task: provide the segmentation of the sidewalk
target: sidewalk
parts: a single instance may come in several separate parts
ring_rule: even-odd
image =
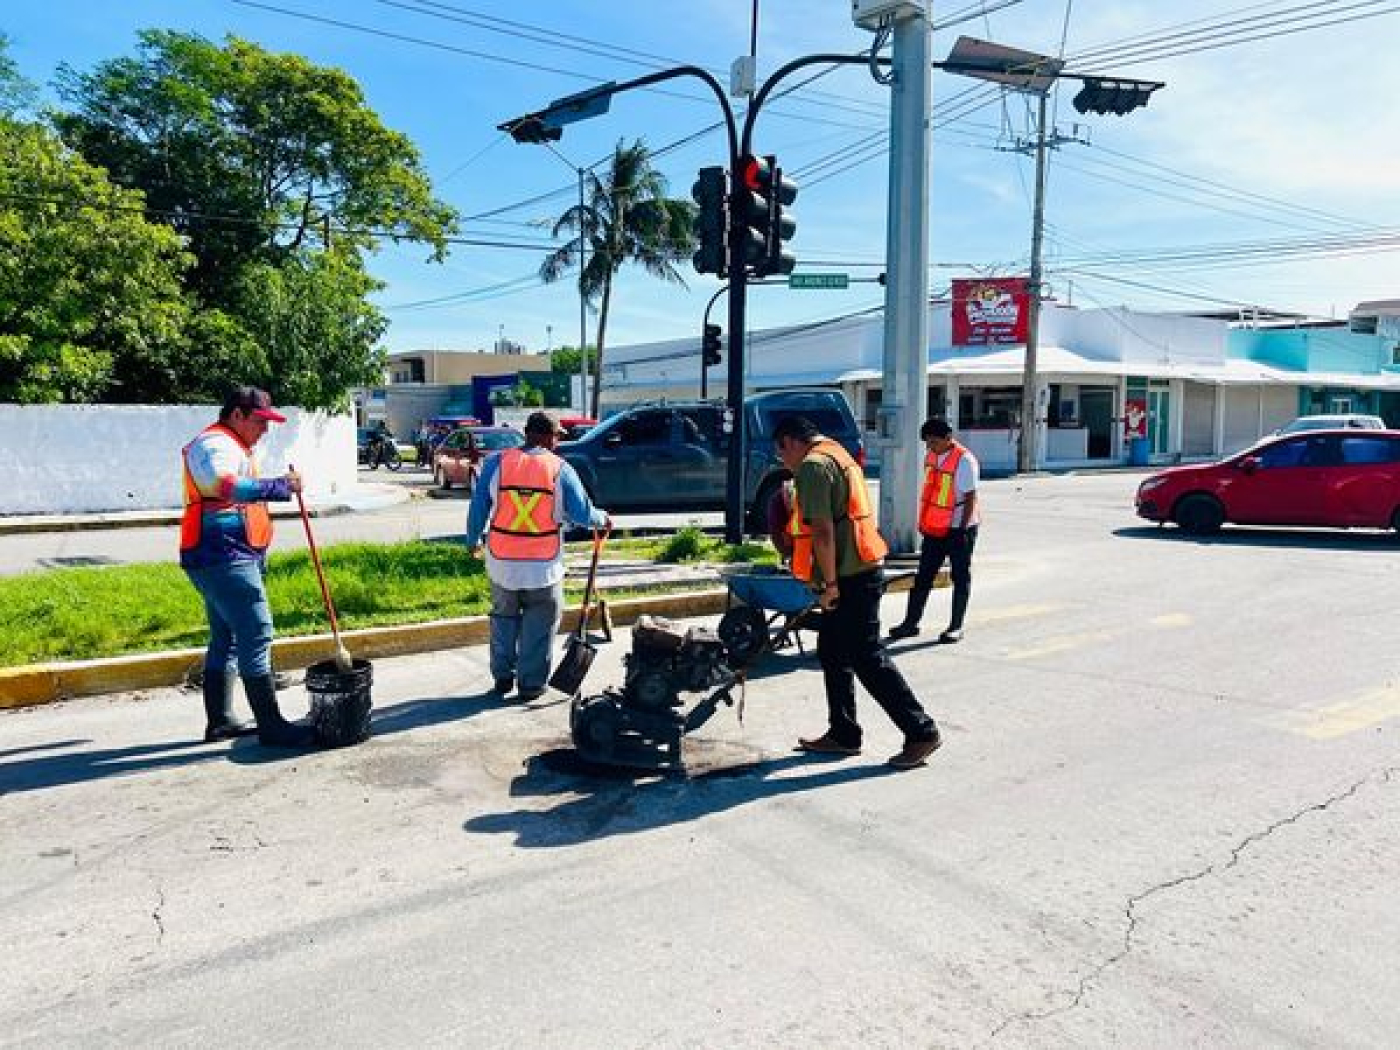
[[[84,531],[173,526],[180,522],[180,508],[165,509],[42,515],[0,515],[0,536],[39,533]],[[358,483],[349,491],[308,499],[307,510],[311,517],[326,517],[349,513],[373,511],[404,503],[412,499],[411,490],[399,485]],[[295,518],[300,515],[295,501],[271,504],[273,518]]]

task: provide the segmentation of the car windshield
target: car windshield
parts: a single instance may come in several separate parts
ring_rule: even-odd
[[[477,446],[486,451],[496,451],[518,447],[524,444],[524,440],[522,436],[512,431],[477,431],[475,435]]]

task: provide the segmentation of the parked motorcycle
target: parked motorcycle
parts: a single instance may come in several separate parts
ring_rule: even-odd
[[[372,435],[369,439],[367,449],[367,465],[369,469],[374,470],[382,464],[391,471],[396,472],[401,469],[403,462],[401,453],[390,435],[386,432]]]

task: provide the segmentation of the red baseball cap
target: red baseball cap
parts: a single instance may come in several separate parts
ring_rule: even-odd
[[[239,409],[250,415],[275,423],[285,423],[287,418],[273,407],[270,394],[259,388],[245,385],[232,391],[224,405],[223,416],[235,409]]]

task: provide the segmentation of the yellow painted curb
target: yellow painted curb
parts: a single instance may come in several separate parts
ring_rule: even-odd
[[[188,649],[164,652],[0,669],[0,709],[36,706],[74,697],[177,686],[202,664],[204,649]],[[356,657],[372,659],[486,644],[489,638],[489,616],[475,616],[408,625],[344,631],[341,639]],[[724,612],[728,598],[724,588],[643,597],[607,603],[612,624],[627,627],[646,614],[678,618],[706,616]],[[274,664],[281,670],[303,668],[333,656],[333,640],[329,633],[276,639],[273,644]],[[912,575],[891,580],[887,592],[906,592],[912,584]],[[573,630],[579,612],[568,610],[560,630]],[[940,574],[935,586],[947,586],[947,570]]]

